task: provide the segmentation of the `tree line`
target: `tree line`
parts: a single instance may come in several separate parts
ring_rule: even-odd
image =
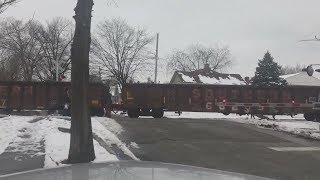
[[[15,81],[55,81],[56,75],[56,62],[59,61],[59,76],[70,74],[71,66],[71,46],[73,42],[74,34],[74,24],[67,19],[61,18],[55,18],[45,23],[42,23],[33,19],[26,21],[13,18],[5,18],[0,23],[0,80]],[[154,38],[144,29],[132,27],[125,20],[118,18],[108,19],[98,24],[96,30],[92,33],[92,37],[90,51],[90,74],[95,75],[101,73],[104,77],[114,79],[120,86],[132,79],[137,72],[141,72],[151,65],[154,56],[150,48]]]
[[[0,80],[5,81],[56,81],[56,62],[59,62],[58,69],[59,77],[70,75],[71,67],[71,47],[74,36],[74,24],[70,20],[63,18],[55,18],[43,23],[33,19],[26,21],[13,18],[1,19],[0,26]],[[101,76],[105,79],[111,79],[121,87],[130,81],[133,81],[137,73],[142,73],[154,65],[154,51],[153,47],[154,37],[148,33],[147,29],[139,28],[131,26],[124,20],[119,18],[107,19],[99,23],[92,34],[90,53],[90,74],[93,76]],[[209,64],[212,71],[220,71],[232,67],[234,60],[231,51],[228,46],[205,46],[198,44],[196,45],[191,45],[184,49],[173,50],[167,57],[167,68],[170,72],[177,71],[192,71],[203,69],[205,64]],[[301,64],[300,65],[279,67],[280,75],[300,72],[303,67]]]
[[[51,80],[55,80],[56,74],[56,61],[59,61],[59,75],[62,75],[70,70],[70,49],[73,37],[73,26],[70,21],[62,18],[55,18],[43,24],[38,21],[32,19],[25,22],[24,21],[12,18],[6,18],[0,22],[0,80],[17,81],[21,80],[26,81],[38,80],[42,81]]]

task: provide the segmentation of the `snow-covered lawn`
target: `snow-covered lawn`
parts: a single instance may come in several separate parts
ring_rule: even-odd
[[[256,125],[257,127],[264,128],[268,128],[293,134],[314,139],[320,140],[320,123],[307,121],[304,119],[302,114],[295,115],[292,119],[290,116],[282,115],[277,115],[275,120],[273,120],[272,116],[267,116],[270,120],[257,118],[253,119],[246,115],[241,116],[234,114],[227,115],[227,116],[220,113],[202,112],[183,112],[180,116],[173,112],[165,112],[164,117],[171,118],[184,118],[197,119],[220,120],[224,120]]]
[[[68,157],[70,134],[66,132],[62,132],[57,128],[70,129],[70,118],[55,116],[7,116],[9,117],[0,118],[0,155],[4,152],[20,152],[20,154],[26,154],[33,156],[45,155],[44,167],[53,167],[61,165],[60,162]],[[122,127],[115,121],[109,118],[101,118],[93,117],[92,120],[93,133],[105,142],[104,143],[110,146],[115,145],[127,155],[133,159],[138,160],[128,148],[126,144],[120,141],[117,135],[123,131]],[[115,155],[111,154],[94,139],[94,144],[96,157],[95,162],[108,161],[117,161],[118,159]],[[19,158],[15,159],[19,161]]]

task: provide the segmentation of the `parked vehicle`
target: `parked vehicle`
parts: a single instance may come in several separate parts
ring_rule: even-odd
[[[50,112],[57,110],[61,111],[63,115],[70,115],[70,106],[72,102],[71,97],[71,82],[25,82],[19,81],[5,82],[1,81],[0,84],[0,109],[4,110],[8,113],[10,113],[14,110],[20,111],[23,110],[47,110]],[[104,109],[108,101],[107,102],[108,97],[107,96],[108,88],[101,83],[90,83],[89,90],[89,97],[88,101],[91,112],[92,115],[103,116],[104,114]]]
[[[219,112],[227,115],[231,113],[236,113],[241,115],[248,114],[277,115],[293,115],[303,113],[306,120],[313,121],[315,120],[320,121],[320,87],[302,86],[270,87],[263,88],[246,85],[216,85],[194,84],[129,84],[123,88],[123,105],[127,112],[129,117],[136,118],[140,116],[152,116],[156,118],[162,117],[165,110],[172,111]]]

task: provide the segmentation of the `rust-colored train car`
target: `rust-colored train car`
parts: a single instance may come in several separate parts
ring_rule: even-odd
[[[220,112],[226,115],[230,113],[245,114],[256,114],[273,115],[286,114],[291,115],[303,113],[307,120],[320,120],[320,87],[300,86],[274,87],[260,88],[247,85],[216,85],[194,84],[130,84],[123,88],[123,100],[124,108],[127,109],[129,117],[137,117],[145,115],[156,117],[162,117],[165,110],[172,111]]]
[[[30,82],[14,81],[10,82],[6,81],[0,81],[0,109],[4,110],[8,113],[14,110],[20,111],[23,110],[47,110],[51,111],[56,110],[62,110],[63,114],[66,115],[70,114],[71,92],[70,90],[71,84],[70,82]],[[105,96],[108,91],[108,87],[105,86],[101,83],[90,83],[89,92],[89,97],[88,101],[92,116],[93,115],[103,116],[104,112]]]

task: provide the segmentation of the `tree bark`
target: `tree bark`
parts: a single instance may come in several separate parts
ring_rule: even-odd
[[[74,18],[76,23],[74,38],[71,51],[72,72],[71,73],[71,91],[72,95],[71,116],[71,134],[69,154],[68,159],[68,163],[78,163],[89,162],[95,159],[95,155],[94,151],[92,131],[91,118],[90,113],[88,107],[88,96],[89,74],[89,54],[91,39],[90,33],[91,27],[91,17],[93,2],[93,0],[78,0],[77,5],[75,9],[75,14]]]

